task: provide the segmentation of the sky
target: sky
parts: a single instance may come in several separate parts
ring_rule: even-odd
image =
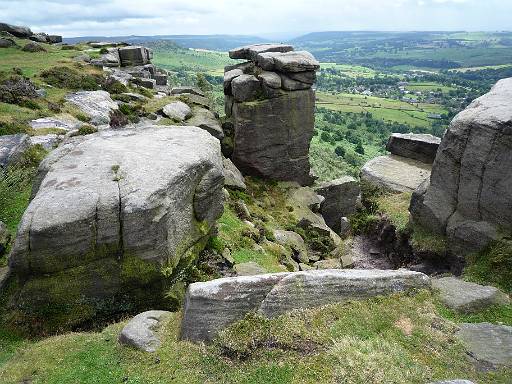
[[[512,30],[512,0],[271,0],[84,0],[0,0],[0,22],[30,26],[35,32],[42,31],[67,37],[90,36],[201,34],[226,34],[289,37],[310,32],[360,30],[385,31],[389,30],[398,31],[456,30],[487,31]]]

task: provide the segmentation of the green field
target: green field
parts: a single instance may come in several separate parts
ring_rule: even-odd
[[[376,76],[377,72],[371,68],[355,65],[342,64],[330,63],[320,63],[321,69],[334,69],[342,75],[349,77],[356,78],[360,77],[365,78],[372,78]]]
[[[436,83],[430,82],[418,82],[416,83],[409,83],[405,88],[410,91],[415,92],[419,91],[424,92],[428,92],[433,91],[435,92],[440,90],[443,93],[447,93],[451,91],[456,89],[454,87],[446,86]]]
[[[179,49],[171,51],[156,49],[155,50],[154,59],[151,61],[157,66],[166,69],[174,71],[201,72],[214,76],[223,76],[225,65],[235,64],[237,61],[230,59],[227,53],[221,52]]]
[[[342,93],[333,95],[325,92],[317,92],[317,106],[323,107],[337,111],[344,112],[353,112],[357,113],[364,112],[370,112],[374,118],[383,120],[389,122],[396,122],[415,126],[430,127],[433,121],[427,117],[429,113],[442,114],[446,112],[442,107],[434,104],[411,104],[397,100],[354,94],[346,94]]]

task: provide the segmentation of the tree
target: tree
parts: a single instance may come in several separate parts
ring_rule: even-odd
[[[330,142],[331,141],[331,137],[329,133],[324,131],[323,133],[322,131],[321,137],[320,137],[322,141],[326,142]]]
[[[361,155],[364,155],[365,153],[364,147],[362,145],[360,141],[356,146],[355,151],[357,153]]]
[[[335,154],[340,157],[344,157],[346,152],[344,148],[345,147],[339,146],[338,145],[335,149]]]

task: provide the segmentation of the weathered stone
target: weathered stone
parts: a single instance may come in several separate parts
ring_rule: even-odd
[[[62,43],[63,39],[62,40],[62,36],[58,35],[47,35],[47,39],[48,43],[53,44]]]
[[[277,73],[274,72],[264,71],[260,73],[257,76],[265,85],[273,89],[280,89],[282,85],[281,75],[280,77]]]
[[[489,93],[477,99],[455,117],[443,138],[434,163],[429,185],[420,198],[419,193],[410,209],[414,222],[435,233],[448,235],[448,243],[459,255],[481,249],[493,239],[493,233],[500,229],[504,231],[512,231],[512,159],[510,155],[512,146],[512,78],[499,80]],[[485,237],[488,241],[481,241]]]
[[[262,53],[269,52],[286,52],[293,51],[294,47],[290,45],[278,44],[254,44],[233,49],[229,51],[229,57],[233,59],[243,59],[253,61],[255,61],[258,55]]]
[[[192,116],[192,111],[190,107],[186,104],[180,101],[176,101],[171,103],[164,106],[163,111],[164,115],[177,122],[181,122]]]
[[[60,116],[56,116],[36,119],[29,122],[30,127],[34,130],[47,129],[60,129],[64,131],[70,131],[79,128],[83,123],[78,120],[70,115],[64,115]]]
[[[484,286],[458,279],[454,277],[445,277],[432,280],[432,286],[440,291],[440,297],[442,302],[448,307],[460,313],[474,313],[494,305],[502,305],[510,303],[509,297],[498,289],[491,286]]]
[[[147,352],[155,352],[162,344],[157,332],[161,328],[162,324],[171,314],[172,312],[151,310],[138,314],[128,322],[119,335],[119,343],[125,345]]]
[[[201,90],[195,87],[185,86],[176,86],[178,87],[173,87],[171,90],[171,95],[191,94],[204,97],[205,95]]]
[[[29,39],[36,42],[43,43],[47,43],[48,41],[47,39],[48,35],[44,33],[37,33],[29,37]]]
[[[141,79],[137,79],[136,84],[148,89],[155,89],[156,85],[156,80],[149,78],[139,78]]]
[[[156,85],[166,86],[168,83],[168,77],[166,74],[158,73],[153,75],[153,79],[156,81]]]
[[[301,263],[299,263],[299,267],[301,271],[307,271],[314,270],[315,268],[307,264]]]
[[[178,95],[179,99],[186,103],[190,105],[194,104],[207,109],[211,109],[210,101],[206,97],[197,95],[193,93],[182,93]]]
[[[503,325],[498,325],[487,323],[463,323],[460,327],[457,337],[465,344],[474,358],[479,362],[485,365],[498,368],[503,366],[512,367],[512,327]]]
[[[29,29],[31,28],[21,26],[17,26],[5,23],[0,23],[0,31],[8,32],[9,33],[14,36],[21,38],[27,38],[33,35],[33,32]]]
[[[198,107],[193,107],[193,116],[187,120],[184,124],[190,126],[195,126],[204,129],[214,137],[220,140],[222,140],[224,136],[220,123],[216,117],[214,113],[207,109]]]
[[[0,136],[0,168],[4,168],[19,161],[25,152],[30,146],[30,140],[28,135],[24,134],[16,134],[14,135],[8,135]]]
[[[239,169],[245,174],[269,178],[276,180],[287,180],[296,181],[304,185],[311,184],[309,157],[309,146],[314,130],[314,112],[315,96],[312,90],[289,92],[277,98],[246,103],[235,103],[233,107],[233,121],[235,129],[234,149],[232,159]]]
[[[225,158],[223,159],[224,175],[224,184],[225,186],[233,189],[246,190],[246,186],[244,178],[240,171],[235,166],[230,159]]]
[[[270,71],[276,71],[284,73],[289,73],[317,71],[320,67],[319,63],[312,54],[306,51],[294,51],[290,52],[282,53],[271,52],[258,54],[256,61],[258,65],[265,70]]]
[[[318,261],[313,264],[315,268],[319,270],[340,269],[342,268],[342,264],[340,260],[332,258],[333,259],[327,259]]]
[[[224,71],[225,72],[227,72],[233,70],[238,69],[242,70],[244,74],[254,74],[256,68],[255,63],[250,61],[251,62],[246,62],[230,65],[225,66]]]
[[[166,303],[164,292],[171,283],[166,277],[178,266],[192,262],[208,238],[210,230],[223,210],[223,185],[222,164],[219,142],[201,129],[195,128],[147,126],[139,129],[107,130],[94,134],[72,138],[51,153],[41,164],[33,188],[34,197],[23,216],[9,261],[12,273],[23,280],[18,293],[12,297],[12,307],[37,323],[51,324],[56,320],[43,309],[50,305],[55,316],[70,326],[75,322],[87,321],[94,317],[98,307],[106,314],[129,308],[143,310],[152,305]]]
[[[247,276],[260,275],[266,273],[265,269],[264,269],[256,263],[254,262],[247,262],[245,263],[235,264],[233,268],[238,276]]]
[[[345,238],[350,235],[351,229],[351,225],[348,218],[346,217],[341,217],[340,222],[340,226],[339,235],[343,238]]]
[[[383,189],[395,192],[412,192],[430,176],[431,165],[415,160],[393,155],[388,155],[375,158],[366,163],[361,171],[361,180]]]
[[[105,91],[82,91],[66,95],[65,99],[76,106],[85,114],[90,117],[90,123],[95,125],[108,124],[110,123],[110,114],[113,110],[117,110],[119,107],[110,97],[109,93]]]
[[[126,66],[135,66],[144,65],[150,63],[151,56],[151,52],[148,48],[140,46],[130,46],[126,47],[122,47],[118,49],[120,60],[121,66],[125,67]]]
[[[117,48],[109,48],[107,53],[101,55],[99,59],[95,59],[90,62],[94,65],[104,67],[102,66],[109,67],[116,67],[120,66],[121,62],[120,61],[119,52]]]
[[[46,134],[48,135],[31,136],[30,139],[31,145],[38,145],[42,146],[45,150],[53,150],[62,141],[64,136],[63,135],[51,134]]]
[[[325,220],[326,224],[337,233],[341,233],[341,218],[349,215],[355,213],[358,199],[359,199],[361,191],[360,190],[359,184],[355,178],[349,176],[345,176],[341,178],[324,184],[315,189],[316,193],[324,197],[324,200],[320,207],[320,211]]]
[[[29,42],[23,46],[22,51],[29,52],[34,52],[32,53],[39,52],[46,52],[46,48],[45,48],[41,45],[39,43],[33,42]]]
[[[16,46],[16,44],[14,40],[7,38],[0,38],[0,48],[7,48],[11,47]]]
[[[246,75],[242,74],[234,78],[231,82],[231,90],[234,97],[236,101],[242,102],[255,100],[260,96],[261,92],[261,85],[259,79],[252,75]]]
[[[287,75],[288,77],[294,80],[299,81],[303,83],[313,85],[316,81],[316,77],[317,79],[316,72],[314,71],[307,71],[305,72],[288,73]]]
[[[233,70],[225,72],[224,75],[224,81],[223,86],[225,95],[230,95],[232,94],[231,89],[231,83],[233,79],[244,74],[244,72],[240,69],[233,69]]]
[[[282,86],[283,90],[291,91],[302,90],[311,88],[311,84],[307,84],[293,79],[287,76],[288,75],[281,74]]]
[[[303,239],[300,235],[292,231],[278,230],[274,230],[273,234],[277,243],[291,248],[295,255],[295,259],[299,262],[304,263],[308,263],[309,259],[308,255],[307,248]]]
[[[217,333],[232,323],[242,319],[248,312],[257,312],[268,317],[274,317],[295,309],[316,307],[329,304],[405,291],[415,288],[428,288],[430,284],[428,276],[419,273],[402,270],[395,271],[367,270],[316,270],[302,272],[269,274],[247,277],[226,278],[200,283],[191,284],[188,288],[185,300],[181,332],[181,338],[194,341],[211,341]]]
[[[392,133],[386,146],[386,150],[396,155],[421,161],[430,164],[434,162],[439,145],[441,143],[441,139],[429,134],[418,134],[408,133],[410,134]]]

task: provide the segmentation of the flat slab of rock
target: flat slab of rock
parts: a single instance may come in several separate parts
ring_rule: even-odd
[[[46,135],[32,136],[30,138],[31,145],[40,145],[45,149],[49,151],[49,150],[53,150],[62,141],[64,137],[63,135],[51,134]]]
[[[141,313],[137,315],[124,327],[119,336],[119,343],[147,352],[155,352],[160,347],[161,343],[157,333],[163,322],[170,316],[171,312],[153,310]]]
[[[442,302],[448,307],[460,313],[473,313],[494,305],[504,305],[510,303],[509,297],[498,289],[491,286],[485,286],[461,280],[454,277],[446,277],[432,280],[432,286],[440,291],[440,297]]]
[[[460,325],[460,329],[456,336],[466,345],[472,356],[479,362],[494,367],[499,367],[503,366],[512,367],[512,327],[503,325],[498,325],[487,323],[465,323]]]
[[[251,276],[265,274],[267,271],[258,264],[255,262],[245,262],[247,263],[242,263],[234,265],[234,269],[238,276]]]
[[[294,50],[293,46],[289,45],[279,44],[253,44],[255,45],[250,45],[236,48],[229,51],[229,57],[233,59],[243,59],[253,61],[255,61],[258,54],[269,52],[283,52],[281,53],[292,51]]]
[[[394,155],[388,155],[375,158],[366,163],[361,171],[361,180],[381,188],[395,192],[412,192],[429,177],[432,167],[431,165],[416,160]]]
[[[190,94],[195,94],[195,95],[204,97],[206,95],[199,88],[187,86],[177,86],[172,88],[170,93],[171,95]]]
[[[113,110],[117,110],[119,107],[111,98],[109,93],[105,91],[82,91],[67,95],[65,99],[73,104],[77,107],[90,118],[90,123],[95,125],[110,124],[110,114]]]
[[[151,301],[161,297],[164,274],[159,271],[161,267],[174,269],[183,258],[189,259],[204,246],[210,230],[223,211],[223,185],[222,162],[219,141],[198,127],[146,126],[138,129],[108,130],[89,135],[72,138],[52,152],[41,163],[33,187],[34,197],[23,215],[9,260],[12,273],[25,279],[20,295],[12,296],[26,303],[30,313],[37,313],[38,308],[51,304],[58,308],[73,311],[73,304],[96,308],[98,303],[130,290],[123,300],[134,300],[134,305],[152,305]],[[59,290],[55,292],[55,279],[59,279]],[[107,307],[116,311],[115,302]],[[65,298],[58,293],[69,292]],[[143,291],[135,295],[137,287]]]
[[[53,128],[61,129],[66,131],[70,131],[79,128],[83,123],[76,119],[70,116],[64,117],[48,117],[36,119],[29,122],[30,127],[35,130]]]
[[[396,155],[421,161],[430,164],[434,162],[441,139],[435,136],[428,134],[415,134],[411,133],[405,134],[397,133],[393,133],[390,137],[386,146],[386,150]]]
[[[181,332],[181,338],[194,341],[211,341],[218,333],[232,323],[242,319],[248,312],[257,312],[268,317],[274,317],[295,309],[316,307],[328,304],[366,298],[400,292],[415,288],[421,289],[430,287],[429,277],[420,273],[402,270],[393,271],[371,270],[316,270],[299,272],[269,274],[247,277],[224,278],[190,285],[186,294]]]
[[[20,160],[24,153],[30,146],[30,140],[28,135],[24,134],[16,134],[14,135],[6,135],[0,136],[0,168],[4,168],[10,165],[15,163]]]
[[[312,54],[306,51],[293,51],[285,53],[273,52],[262,53],[257,55],[257,64],[266,71],[275,71],[287,73],[289,72],[293,73],[300,72],[317,71],[320,67],[319,63]]]

